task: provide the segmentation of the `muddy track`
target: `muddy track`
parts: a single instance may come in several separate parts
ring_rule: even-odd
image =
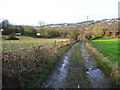
[[[75,46],[79,44],[80,43],[77,43],[75,44],[65,53],[60,62],[59,62],[51,73],[49,77],[48,76],[48,80],[44,83],[43,88],[65,88],[66,79],[69,67],[69,65],[70,57]]]
[[[82,59],[84,63],[84,67],[85,66],[88,79],[88,80],[90,83],[91,88],[115,88],[112,81],[109,77],[110,76],[106,75],[106,74],[99,66],[101,65],[98,65],[98,63],[96,61],[90,54],[86,49],[84,43],[82,43],[80,47],[82,56]]]
[[[84,45],[84,43],[80,44],[80,48],[82,59],[83,62],[85,67],[87,78],[90,83],[89,87],[90,86],[92,88],[113,88],[113,84],[111,79],[104,73],[104,71],[99,68],[97,63],[93,57],[89,54]],[[63,56],[60,61],[51,72],[47,80],[43,85],[42,88],[67,88],[66,85],[66,81],[69,68],[69,66],[70,58],[75,47],[76,46],[80,43],[78,42],[79,43],[74,44]],[[84,88],[86,88],[85,86]]]

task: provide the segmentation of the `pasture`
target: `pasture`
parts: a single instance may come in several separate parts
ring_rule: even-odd
[[[108,57],[108,59],[112,62],[117,62],[119,57],[118,57],[120,54],[120,52],[118,50],[118,40],[120,40],[119,38],[97,38],[99,39],[92,40],[90,41],[92,45],[93,45],[98,49],[96,50],[100,50],[98,51],[106,57]]]
[[[4,87],[14,87],[18,88],[19,87],[28,88],[37,87],[38,85],[42,85],[42,84],[47,77],[51,70],[60,59],[66,51],[70,46],[71,45],[63,41],[66,41],[70,39],[51,38],[52,39],[44,38],[35,38],[24,36],[18,36],[16,37],[20,39],[18,40],[3,40],[2,43],[3,47],[2,62],[3,78],[2,76],[4,83]],[[39,45],[43,45],[45,47],[39,47]],[[57,46],[63,46],[58,49]],[[56,44],[55,46],[55,42],[56,40]],[[9,71],[9,75],[8,73]]]
[[[48,38],[34,38],[26,36],[18,36],[16,37],[20,39],[18,40],[3,40],[2,43],[3,51],[13,51],[25,49],[28,49],[32,47],[41,45],[54,46],[55,45],[55,41],[56,41],[56,45],[60,44],[63,42],[61,41],[66,41],[70,39],[63,38],[65,39],[55,38],[50,39]]]

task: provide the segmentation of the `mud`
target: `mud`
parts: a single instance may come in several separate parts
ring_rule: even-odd
[[[95,60],[88,52],[85,47],[84,43],[82,43],[81,46],[80,50],[81,49],[82,58],[86,69],[86,73],[89,81],[90,83],[91,88],[114,88],[112,80],[105,74],[107,73],[103,73],[105,72],[100,68]]]
[[[80,48],[82,60],[83,61],[86,72],[87,77],[89,84],[90,88],[116,88],[113,83],[112,81],[106,73],[100,68],[98,64],[88,51],[87,51],[85,47],[84,43],[85,42],[81,43]],[[66,88],[66,82],[68,71],[70,67],[69,66],[70,58],[75,46],[79,44],[79,42],[75,44],[64,54],[64,55],[61,59],[60,61],[51,72],[51,73],[48,78],[46,82],[44,83],[43,84],[42,88]],[[79,84],[77,88],[81,88],[81,87]],[[87,87],[82,87],[85,88]]]
[[[49,76],[47,81],[43,84],[43,88],[65,88],[66,81],[67,75],[69,69],[69,65],[70,57],[75,46],[79,44],[80,43],[77,43],[75,44],[65,53],[60,62],[59,62],[51,73],[50,76]]]

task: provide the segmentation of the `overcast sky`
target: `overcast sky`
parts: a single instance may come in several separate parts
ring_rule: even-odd
[[[120,0],[0,0],[0,20],[4,19],[8,19],[11,23],[16,24],[34,25],[38,25],[38,21],[41,20],[45,22],[46,24],[55,23],[74,23],[83,21],[87,20],[87,16],[89,16],[89,20],[99,20],[109,18],[117,18],[118,16],[118,1]]]

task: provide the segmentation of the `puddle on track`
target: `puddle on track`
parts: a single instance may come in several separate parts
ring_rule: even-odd
[[[90,83],[90,87],[93,88],[114,88],[113,85],[112,80],[98,67],[97,62],[93,59],[84,46],[84,43],[82,43],[81,45],[81,49],[80,47],[81,51],[82,59],[84,63],[85,67],[88,80]],[[80,43],[77,43],[73,45],[64,55],[61,60],[52,71],[48,78],[46,82],[44,83],[43,88],[66,88],[66,80],[69,67],[69,60],[73,50],[75,46],[79,44]],[[78,87],[79,88],[80,88],[79,84]]]
[[[101,70],[97,68],[98,69],[92,69],[94,70],[89,69],[87,72],[87,74],[93,78],[100,78],[101,74]]]
[[[80,50],[81,48],[81,53],[84,64],[86,69],[86,73],[89,81],[90,83],[91,88],[114,88],[114,86],[112,80],[102,71],[104,70],[99,69],[97,63],[91,55],[89,54],[84,45],[84,42],[83,44],[82,42],[81,46]]]
[[[61,58],[63,59],[59,62],[59,65],[58,63],[52,72],[51,72],[50,76],[49,76],[47,81],[46,82],[45,84],[44,82],[43,88],[65,88],[65,85],[68,71],[69,67],[69,60],[73,50],[75,46],[79,44],[79,42],[75,44],[64,54],[65,55]]]

